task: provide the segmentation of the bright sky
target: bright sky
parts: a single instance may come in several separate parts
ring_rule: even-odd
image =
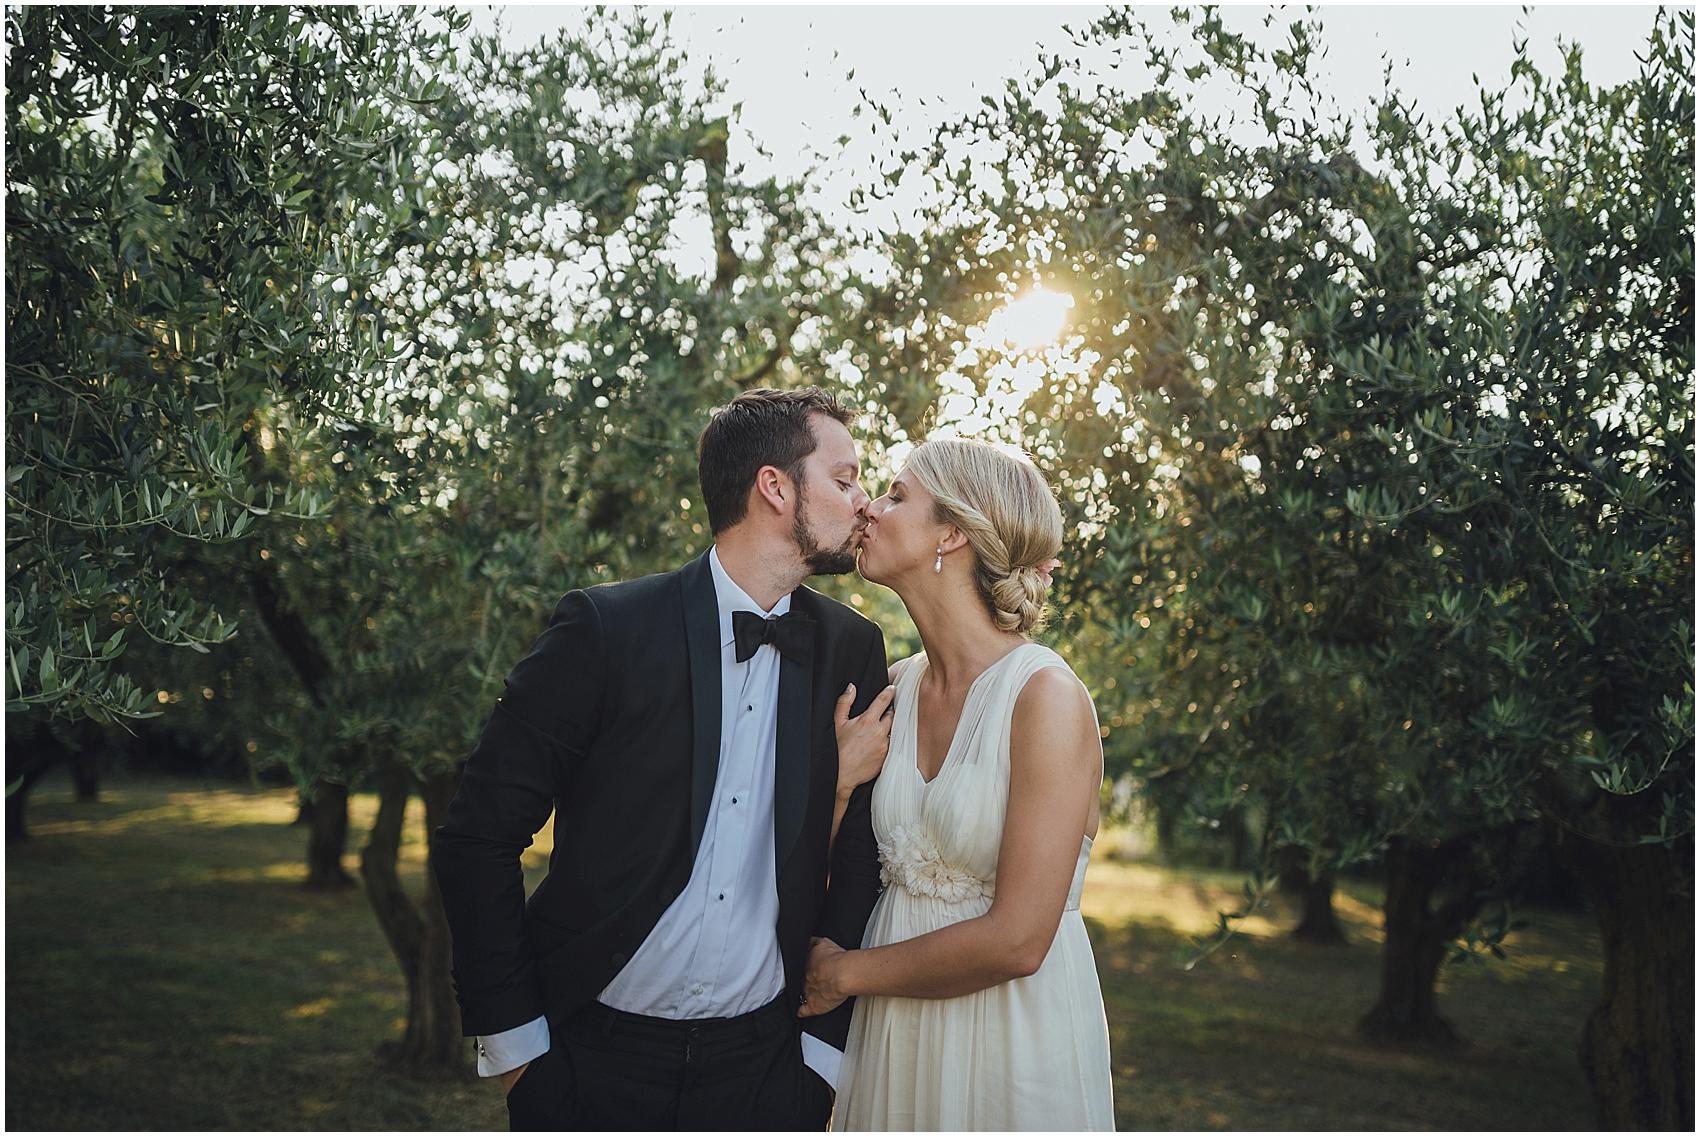
[[[1033,62],[1039,49],[1060,52],[1069,47],[1064,24],[1086,25],[1104,7],[722,6],[675,6],[672,29],[695,67],[710,62],[726,86],[726,105],[742,102],[730,156],[755,175],[798,173],[816,166],[817,204],[840,226],[901,223],[902,197],[885,212],[853,219],[842,204],[859,177],[865,178],[878,155],[918,146],[935,122],[967,113]],[[1510,6],[1323,6],[1317,9],[1328,51],[1317,70],[1321,86],[1347,108],[1363,107],[1380,91],[1385,57],[1392,59],[1395,84],[1436,116],[1463,102],[1475,103],[1472,72],[1492,87],[1508,83],[1514,35],[1521,27],[1543,72],[1559,66],[1558,38],[1582,43],[1585,75],[1591,83],[1615,83],[1631,77],[1657,8],[1650,6],[1584,7],[1547,4],[1526,12]],[[585,9],[551,5],[475,6],[474,27],[484,31],[500,23],[511,43],[528,45],[562,26],[577,26]],[[874,145],[868,114],[851,119],[860,88],[893,107],[893,121]],[[1224,20],[1232,30],[1259,34],[1269,6],[1225,8]],[[1142,9],[1151,26],[1168,26],[1165,6]],[[1302,16],[1302,9],[1290,8],[1276,18],[1278,28]],[[848,133],[852,142],[840,148],[834,140]],[[757,139],[772,157],[756,153]]]
[[[1063,28],[1088,24],[1104,7],[783,7],[699,6],[675,7],[671,31],[693,67],[711,66],[725,85],[724,110],[743,104],[733,126],[729,156],[752,176],[799,177],[812,168],[812,202],[839,230],[902,229],[913,223],[920,185],[908,178],[895,194],[858,215],[847,207],[851,189],[871,181],[881,158],[909,149],[922,150],[935,124],[965,115],[1033,65],[1041,50],[1079,58]],[[1582,44],[1585,79],[1598,86],[1633,78],[1656,8],[1546,5],[1527,12],[1515,7],[1457,6],[1402,7],[1329,5],[1317,8],[1326,54],[1312,65],[1313,81],[1342,111],[1363,112],[1381,92],[1389,62],[1395,86],[1432,118],[1479,100],[1472,73],[1491,89],[1508,86],[1515,38],[1526,34],[1536,67],[1548,74],[1562,66],[1558,40]],[[1070,299],[1041,293],[1022,298],[978,334],[1009,346],[983,392],[952,370],[939,378],[943,388],[936,425],[946,431],[1016,442],[1021,404],[1036,385],[1061,371],[1091,367],[1071,343],[1055,343]],[[500,27],[515,46],[528,45],[564,26],[579,27],[585,8],[519,5],[474,8],[474,29]],[[1261,42],[1285,43],[1285,26],[1304,15],[1299,7],[1279,11],[1269,32],[1263,29],[1267,6],[1232,6],[1223,9],[1224,24]],[[1142,67],[1109,70],[1101,54],[1086,57],[1072,85],[1090,91],[1096,82],[1137,91]],[[868,111],[853,118],[862,91],[893,110],[889,127]],[[1148,25],[1180,40],[1163,6],[1140,9]]]

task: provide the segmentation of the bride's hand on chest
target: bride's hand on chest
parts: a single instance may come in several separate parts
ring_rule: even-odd
[[[839,698],[833,715],[838,753],[838,795],[845,798],[857,787],[876,778],[883,767],[889,746],[893,717],[890,713],[896,690],[895,685],[889,685],[879,693],[861,714],[852,718],[849,713],[856,696],[856,688],[852,683]]]

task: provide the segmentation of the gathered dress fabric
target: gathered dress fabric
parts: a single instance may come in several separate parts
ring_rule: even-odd
[[[832,1126],[835,1131],[1112,1130],[1114,1125],[1107,1025],[1091,945],[1078,907],[1092,841],[1085,834],[1057,934],[1041,967],[1033,974],[952,999],[859,996],[855,1003]],[[897,712],[886,763],[873,791],[872,814],[884,886],[862,941],[866,949],[898,943],[988,912],[995,892],[1009,781],[1011,723],[1015,702],[1028,679],[1042,668],[1069,666],[1049,648],[1032,643],[1019,646],[983,672],[970,687],[954,737],[936,777],[926,782],[917,765],[916,692],[927,663],[923,652],[897,665]]]

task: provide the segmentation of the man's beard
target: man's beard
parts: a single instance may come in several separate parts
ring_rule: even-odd
[[[842,546],[831,549],[824,548],[816,543],[807,522],[805,498],[800,490],[793,522],[792,536],[801,557],[811,575],[841,575],[854,571],[856,567],[857,542],[859,531],[853,530]]]

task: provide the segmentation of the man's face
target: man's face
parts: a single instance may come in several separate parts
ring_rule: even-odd
[[[826,415],[813,415],[810,422],[818,445],[804,461],[796,484],[797,496],[792,535],[802,559],[813,575],[837,575],[853,571],[870,499],[859,483],[859,467],[855,445],[847,427]]]

